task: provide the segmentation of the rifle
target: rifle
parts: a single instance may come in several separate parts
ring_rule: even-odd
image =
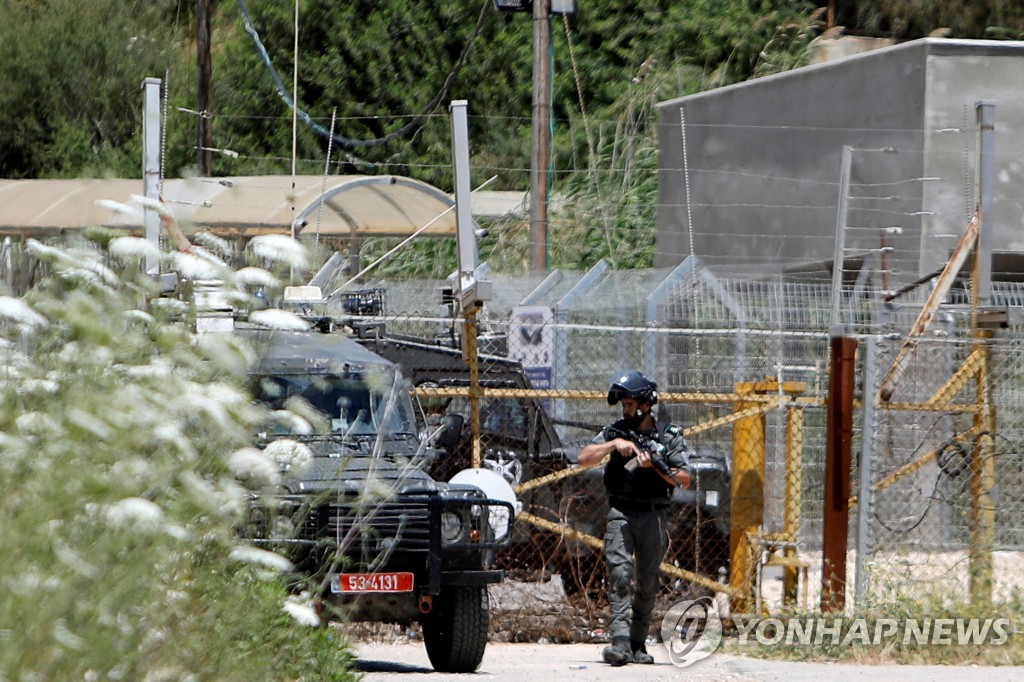
[[[619,428],[612,426],[607,429],[610,436],[624,438],[636,444],[638,448],[650,455],[653,468],[675,481],[671,466],[667,459],[667,449],[665,445],[655,439],[632,430]],[[625,464],[625,469],[632,472],[638,467],[638,461],[635,457]]]

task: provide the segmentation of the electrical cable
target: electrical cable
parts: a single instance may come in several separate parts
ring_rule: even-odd
[[[283,82],[272,62],[270,56],[251,19],[245,0],[238,0],[246,30],[253,39],[259,54],[273,81],[275,89],[282,100],[308,127],[322,137],[332,139],[335,143],[349,147],[364,148],[384,145],[417,129],[423,125],[424,120],[434,113],[450,92],[455,77],[465,63],[467,57],[480,32],[485,14],[491,2],[487,0],[482,7],[474,31],[452,69],[444,81],[439,91],[423,111],[397,130],[382,137],[366,140],[358,140],[331,133],[306,112],[298,107],[293,97],[288,95]]]

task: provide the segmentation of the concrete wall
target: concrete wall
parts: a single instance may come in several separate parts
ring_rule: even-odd
[[[999,148],[1024,150],[1024,43],[925,39],[659,104],[660,161],[656,267],[674,265],[693,252],[709,265],[773,272],[833,258],[842,150],[845,145],[853,147],[848,211],[844,221],[847,256],[879,247],[884,237],[896,250],[888,263],[895,282],[912,280],[942,261],[956,242],[941,235],[960,235],[974,200],[965,194],[975,161],[974,102],[979,99],[995,99]],[[1024,190],[1018,161],[1008,155],[1001,159],[997,211],[1001,225],[996,248],[1008,248],[1024,239],[1019,229],[1024,213],[1015,197]]]
[[[996,179],[994,210],[994,248],[1001,251],[1024,252],[1024,95],[1024,43],[977,43],[941,41],[930,46],[927,64],[927,96],[923,124],[926,131],[925,164],[929,175],[942,179],[925,184],[924,205],[930,214],[924,218],[921,248],[925,273],[942,266],[953,244],[948,234],[962,232],[965,217],[972,214],[978,193],[973,184],[977,159],[976,151],[977,135],[975,103],[981,99],[995,102],[996,134]],[[946,132],[953,128],[962,128],[966,125],[968,130],[963,133]],[[994,277],[1008,273],[993,272]]]

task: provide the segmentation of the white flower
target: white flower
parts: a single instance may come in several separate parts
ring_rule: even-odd
[[[41,315],[35,311],[27,304],[23,300],[7,296],[0,296],[0,317],[9,319],[17,323],[24,328],[45,327],[47,323],[46,319]]]
[[[211,251],[224,255],[230,255],[233,251],[232,246],[228,241],[209,232],[197,232],[191,240],[195,243],[201,244]]]
[[[53,634],[55,639],[66,648],[77,650],[81,650],[85,648],[85,640],[71,631],[68,627],[65,619],[57,619],[53,627]]]
[[[299,624],[312,627],[318,627],[321,622],[320,618],[307,595],[303,595],[300,597],[292,596],[287,598],[283,606],[283,610],[294,618]]]
[[[250,242],[250,246],[257,256],[274,262],[281,262],[294,268],[302,268],[306,265],[308,253],[306,247],[296,240],[288,236],[279,234],[268,234],[254,237]]]
[[[108,248],[110,253],[113,257],[123,261],[125,260],[141,258],[150,258],[154,260],[158,260],[160,256],[160,251],[159,247],[149,240],[141,238],[128,236],[114,238],[110,242]]]
[[[294,568],[292,562],[278,554],[268,551],[249,546],[240,546],[232,549],[228,556],[229,560],[260,566],[281,572],[291,571]]]
[[[131,222],[135,224],[141,224],[144,218],[142,211],[138,208],[112,200],[106,199],[99,199],[94,202],[98,206],[109,210],[114,213],[125,216]]]
[[[201,390],[210,398],[215,400],[225,406],[239,406],[248,403],[248,399],[242,392],[227,384],[223,383],[211,383],[203,385],[196,385],[197,389]]]
[[[203,256],[180,252],[174,252],[169,258],[171,267],[182,275],[185,279],[194,280],[207,280],[220,278],[225,274],[223,266]]]
[[[26,243],[26,249],[29,253],[42,260],[52,262],[56,262],[70,258],[64,251],[58,248],[44,244],[35,239],[29,238]]]
[[[267,309],[265,310],[255,311],[250,314],[250,321],[256,324],[274,329],[284,330],[307,331],[310,327],[310,323],[295,314],[288,311],[277,309]]]
[[[156,298],[151,301],[151,306],[155,309],[160,308],[170,315],[181,315],[189,312],[189,305],[184,301],[171,298]]]
[[[59,383],[52,379],[49,378],[45,379],[28,379],[23,382],[21,386],[21,391],[31,394],[36,393],[52,394],[57,392],[60,387]]]
[[[20,432],[28,434],[47,434],[54,435],[61,434],[62,430],[60,426],[53,418],[46,414],[38,411],[32,411],[20,414],[15,419],[15,425]]]
[[[152,324],[156,321],[151,314],[141,310],[133,309],[125,312],[125,318],[129,321],[134,321],[141,322],[148,325]]]
[[[108,440],[114,435],[114,431],[103,421],[97,416],[76,407],[68,408],[66,416],[67,421],[73,425],[89,432],[102,440]]]
[[[109,522],[114,526],[120,528],[134,528],[139,530],[150,531],[159,529],[163,520],[163,511],[158,505],[146,499],[135,497],[123,499],[107,508],[106,515]]]
[[[188,541],[192,539],[192,535],[190,531],[184,527],[178,524],[169,524],[164,527],[164,532],[169,536],[180,541]]]
[[[204,413],[222,428],[229,428],[232,423],[231,417],[223,403],[215,398],[196,392],[188,392],[179,396],[171,405],[176,412],[183,414],[193,414]]]
[[[275,462],[287,470],[298,472],[305,471],[309,466],[312,460],[312,451],[307,445],[290,439],[283,438],[269,443],[264,449],[264,453]]]
[[[173,376],[175,368],[174,364],[165,358],[154,358],[151,364],[130,366],[126,370],[127,374],[132,377],[139,379],[145,378],[168,379]]]
[[[276,288],[280,283],[278,279],[265,269],[254,267],[244,267],[235,272],[234,277],[237,284],[245,286]]]
[[[200,258],[208,261],[223,268],[229,268],[226,262],[210,250],[201,246],[193,245],[192,250],[193,254]]]
[[[255,482],[275,485],[280,482],[280,474],[276,464],[260,450],[253,448],[243,448],[234,452],[228,457],[227,464],[230,471],[241,480],[251,480]]]
[[[271,413],[271,419],[282,426],[289,433],[307,435],[313,433],[313,428],[308,420],[299,415],[287,410],[276,410]]]
[[[131,203],[142,208],[147,208],[156,212],[166,217],[174,218],[169,208],[163,202],[158,199],[149,197],[142,195],[133,194],[130,198]]]

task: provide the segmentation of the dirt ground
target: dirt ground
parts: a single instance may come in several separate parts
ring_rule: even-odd
[[[690,682],[711,682],[718,679],[733,682],[833,682],[843,680],[881,682],[985,680],[1024,681],[1024,667],[885,665],[767,661],[718,652],[686,668],[673,666],[662,643],[648,644],[648,650],[655,658],[655,665],[629,665],[614,669],[601,661],[601,651],[608,641],[600,621],[574,607],[566,598],[558,575],[550,581],[542,583],[517,583],[511,581],[491,587],[490,594],[492,623],[490,640],[480,668],[475,674],[446,674],[433,672],[417,628],[361,624],[341,626],[356,643],[357,670],[366,682],[457,680],[475,679],[520,682],[588,680],[686,680]],[[781,598],[781,581],[774,578],[764,586],[766,601]]]
[[[629,665],[615,669],[600,661],[601,644],[535,644],[489,643],[480,669],[475,674],[446,674],[433,672],[421,641],[404,641],[392,643],[359,642],[357,668],[365,682],[488,680],[503,682],[527,682],[587,680],[632,680],[706,682],[721,680],[732,682],[813,682],[851,680],[878,682],[906,682],[911,679],[938,682],[957,682],[964,680],[1024,681],[1024,668],[1020,667],[863,665],[765,661],[717,653],[687,668],[679,668],[672,665],[665,650],[659,645],[648,648],[657,661],[655,665]]]

